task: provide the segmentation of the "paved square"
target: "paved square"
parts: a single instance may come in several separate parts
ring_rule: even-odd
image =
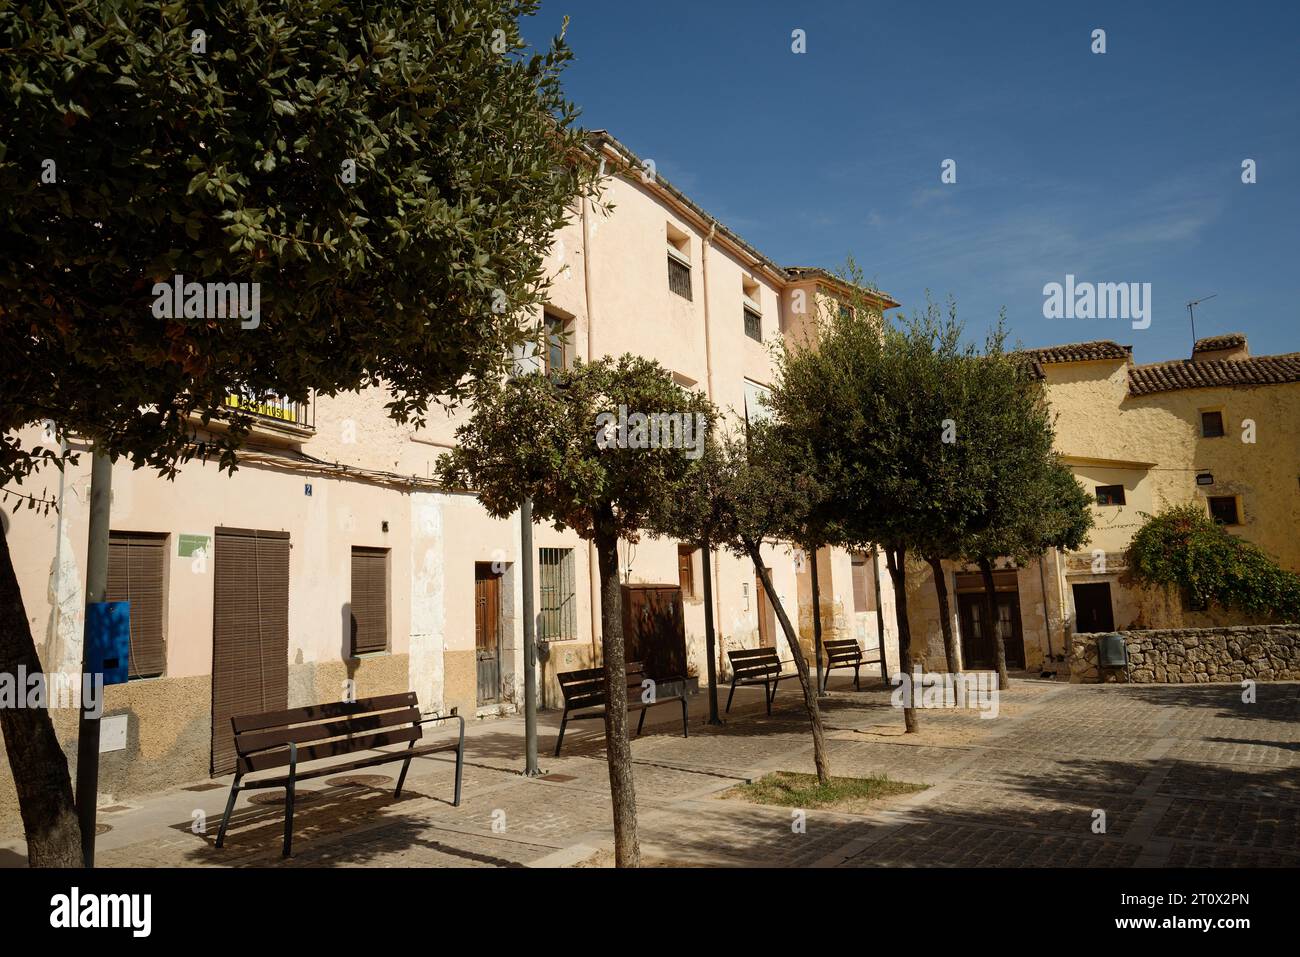
[[[772,770],[813,771],[811,743],[797,694],[783,695],[769,718],[755,695],[735,707],[722,728],[705,726],[706,698],[692,698],[691,737],[684,740],[667,718],[633,742],[641,840],[646,859],[677,866],[1268,866],[1300,867],[1300,683],[1260,684],[1256,704],[1242,704],[1239,685],[1094,686],[1019,679],[1001,696],[999,717],[984,720],[974,711],[924,711],[919,735],[906,735],[884,689],[855,690],[840,681],[823,707],[832,772],[844,776],[881,775],[931,786],[919,793],[889,800],[865,815],[766,807],[720,798],[722,791]],[[98,860],[104,866],[402,866],[469,867],[561,866],[579,863],[612,846],[607,774],[599,725],[569,736],[562,758],[549,757],[557,721],[550,713],[541,719],[542,767],[553,779],[522,778],[522,719],[479,722],[467,734],[463,804],[451,807],[453,765],[447,753],[414,764],[402,801],[390,796],[396,765],[376,775],[311,782],[297,808],[294,858],[279,860],[282,804],[274,791],[252,804],[240,798],[225,849],[212,847],[226,791],[172,791],[100,816],[112,829],[100,838]]]

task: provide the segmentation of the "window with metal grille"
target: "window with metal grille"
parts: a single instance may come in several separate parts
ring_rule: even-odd
[[[1215,496],[1208,499],[1210,513],[1213,519],[1220,524],[1233,526],[1241,524],[1237,496]]]
[[[672,255],[667,255],[668,271],[668,283],[670,290],[688,300],[693,300],[691,282],[691,271],[690,266]]]
[[[550,374],[569,368],[571,359],[571,343],[566,321],[560,316],[547,312],[544,317],[547,346],[545,357],[545,371]]]
[[[1207,438],[1224,436],[1225,432],[1222,411],[1203,411],[1201,415],[1202,435]]]
[[[1121,485],[1096,486],[1096,501],[1099,506],[1121,506],[1126,504],[1125,488]]]
[[[753,340],[762,342],[762,324],[761,315],[748,307],[743,307],[744,319],[744,330],[746,335]]]
[[[575,563],[572,549],[540,548],[539,553],[538,571],[540,598],[538,640],[545,641],[571,640],[577,637],[575,583]]]
[[[875,610],[873,571],[870,561],[870,553],[857,551],[851,553],[852,573],[852,582],[855,612],[869,612]]]
[[[167,537],[163,534],[138,533],[110,531],[108,579],[105,595],[106,601],[126,601],[130,603],[130,625],[129,678],[160,677],[166,670],[166,588],[165,567]]]
[[[388,645],[388,549],[380,548],[353,547],[351,551],[351,642],[353,655],[387,651]]]

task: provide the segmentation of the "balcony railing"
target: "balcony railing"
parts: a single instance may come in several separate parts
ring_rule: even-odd
[[[301,429],[314,431],[314,402],[310,400],[303,402],[297,402],[278,396],[262,396],[256,397],[232,394],[226,397],[224,404],[259,419],[272,421]]]

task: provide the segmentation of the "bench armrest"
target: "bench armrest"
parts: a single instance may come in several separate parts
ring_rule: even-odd
[[[459,721],[461,738],[463,739],[465,727],[465,721],[463,716],[457,714],[455,715],[447,715],[422,718],[414,722],[415,726],[424,725],[422,724],[455,719]]]

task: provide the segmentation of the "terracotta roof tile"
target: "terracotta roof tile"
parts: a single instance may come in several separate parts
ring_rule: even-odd
[[[1226,334],[1198,339],[1194,344],[1193,353],[1208,351],[1214,351],[1240,347],[1246,345],[1247,341],[1246,336],[1240,333],[1229,333]]]
[[[1129,371],[1129,394],[1134,396],[1184,389],[1261,385],[1300,382],[1300,352],[1282,355],[1264,356],[1235,360],[1180,360],[1132,367]]]
[[[1079,343],[1073,343],[1028,350],[1023,353],[1037,363],[1044,364],[1101,360],[1111,359],[1128,360],[1131,356],[1132,347],[1120,345],[1110,340],[1099,340]]]

